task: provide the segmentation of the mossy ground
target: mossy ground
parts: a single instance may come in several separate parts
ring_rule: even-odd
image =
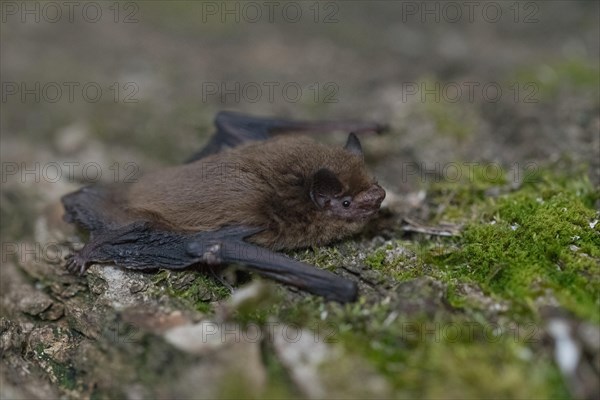
[[[260,323],[271,317],[319,331],[329,340],[365,357],[389,379],[399,397],[481,398],[492,395],[507,398],[565,398],[569,394],[551,355],[543,345],[543,324],[540,313],[544,306],[551,303],[570,312],[578,318],[596,323],[600,321],[599,308],[600,282],[600,224],[594,224],[600,217],[595,208],[600,195],[582,172],[577,179],[557,172],[557,168],[547,168],[516,188],[507,186],[506,177],[485,180],[485,173],[476,169],[471,182],[434,184],[430,189],[431,202],[444,201],[449,191],[455,192],[452,202],[437,219],[463,223],[463,234],[456,238],[411,237],[393,240],[368,252],[363,262],[368,268],[381,274],[392,287],[388,294],[374,301],[363,297],[355,304],[342,306],[311,297],[295,303],[270,304],[237,317],[242,320]],[[347,248],[343,245],[301,253],[304,258],[324,268],[346,261],[341,255]],[[435,300],[436,294],[417,286],[412,294],[397,297],[397,287],[424,277],[431,277],[445,285],[439,301]],[[477,301],[460,289],[464,284],[480,288],[485,302]],[[492,196],[484,194],[501,185],[505,193]]]
[[[580,173],[577,178],[544,170],[538,172],[518,189],[493,197],[484,195],[486,188],[479,179],[474,184],[461,187],[453,202],[445,211],[445,215],[454,220],[460,220],[461,212],[466,226],[460,239],[437,243],[443,250],[440,255],[433,252],[423,254],[425,262],[436,266],[440,272],[439,277],[446,281],[458,280],[475,282],[489,293],[510,301],[515,309],[536,313],[533,301],[547,291],[557,297],[560,304],[581,317],[598,322],[599,314],[600,272],[598,268],[600,257],[600,226],[596,225],[600,215],[595,208],[599,198],[599,192],[589,181],[584,173]],[[441,184],[439,194],[449,190]],[[490,186],[498,182],[489,182]]]

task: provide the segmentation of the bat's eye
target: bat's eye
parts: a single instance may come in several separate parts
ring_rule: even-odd
[[[344,208],[348,208],[350,206],[351,202],[348,200],[346,200],[342,202],[342,205]]]

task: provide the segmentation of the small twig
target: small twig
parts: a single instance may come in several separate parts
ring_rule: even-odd
[[[405,217],[403,220],[408,225],[404,225],[400,228],[406,232],[411,232],[427,234],[431,235],[447,237],[458,236],[460,235],[460,226],[447,224],[438,226],[427,226]]]

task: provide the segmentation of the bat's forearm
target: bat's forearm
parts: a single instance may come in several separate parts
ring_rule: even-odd
[[[226,246],[223,251],[224,258],[231,261],[242,262],[247,265],[247,269],[254,271],[264,276],[285,284],[290,285],[314,294],[319,295],[331,300],[344,303],[356,300],[358,289],[356,283],[350,280],[342,278],[332,273],[298,261],[284,255],[272,252],[261,247],[251,245],[241,248],[237,246],[231,251]],[[238,251],[245,253],[241,258]]]
[[[344,303],[354,301],[357,296],[358,289],[355,282],[339,277],[331,272],[325,271],[262,247],[245,242],[244,238],[258,232],[258,230],[241,227],[232,227],[209,233],[215,236],[211,240],[206,233],[197,234],[199,240],[191,243],[188,247],[188,251],[195,254],[199,257],[216,259],[221,262],[228,263],[234,262],[245,265],[247,269],[258,273],[263,276],[277,281],[324,297],[328,299]]]

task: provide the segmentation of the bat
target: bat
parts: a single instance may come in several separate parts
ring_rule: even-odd
[[[376,215],[386,193],[366,171],[361,144],[355,133],[382,132],[385,127],[376,123],[353,121],[319,121],[311,122],[256,117],[230,112],[219,112],[215,119],[216,132],[203,149],[192,156],[186,163],[146,174],[133,183],[95,184],[63,196],[64,219],[90,232],[90,241],[80,250],[67,257],[66,267],[70,272],[83,274],[91,264],[111,263],[129,269],[181,269],[200,264],[216,265],[239,263],[249,270],[274,280],[338,302],[350,302],[356,299],[358,291],[356,283],[279,253],[278,251],[323,245],[360,231],[368,221]],[[308,137],[284,135],[291,132],[312,132],[343,131],[350,132],[345,147],[320,144]]]

